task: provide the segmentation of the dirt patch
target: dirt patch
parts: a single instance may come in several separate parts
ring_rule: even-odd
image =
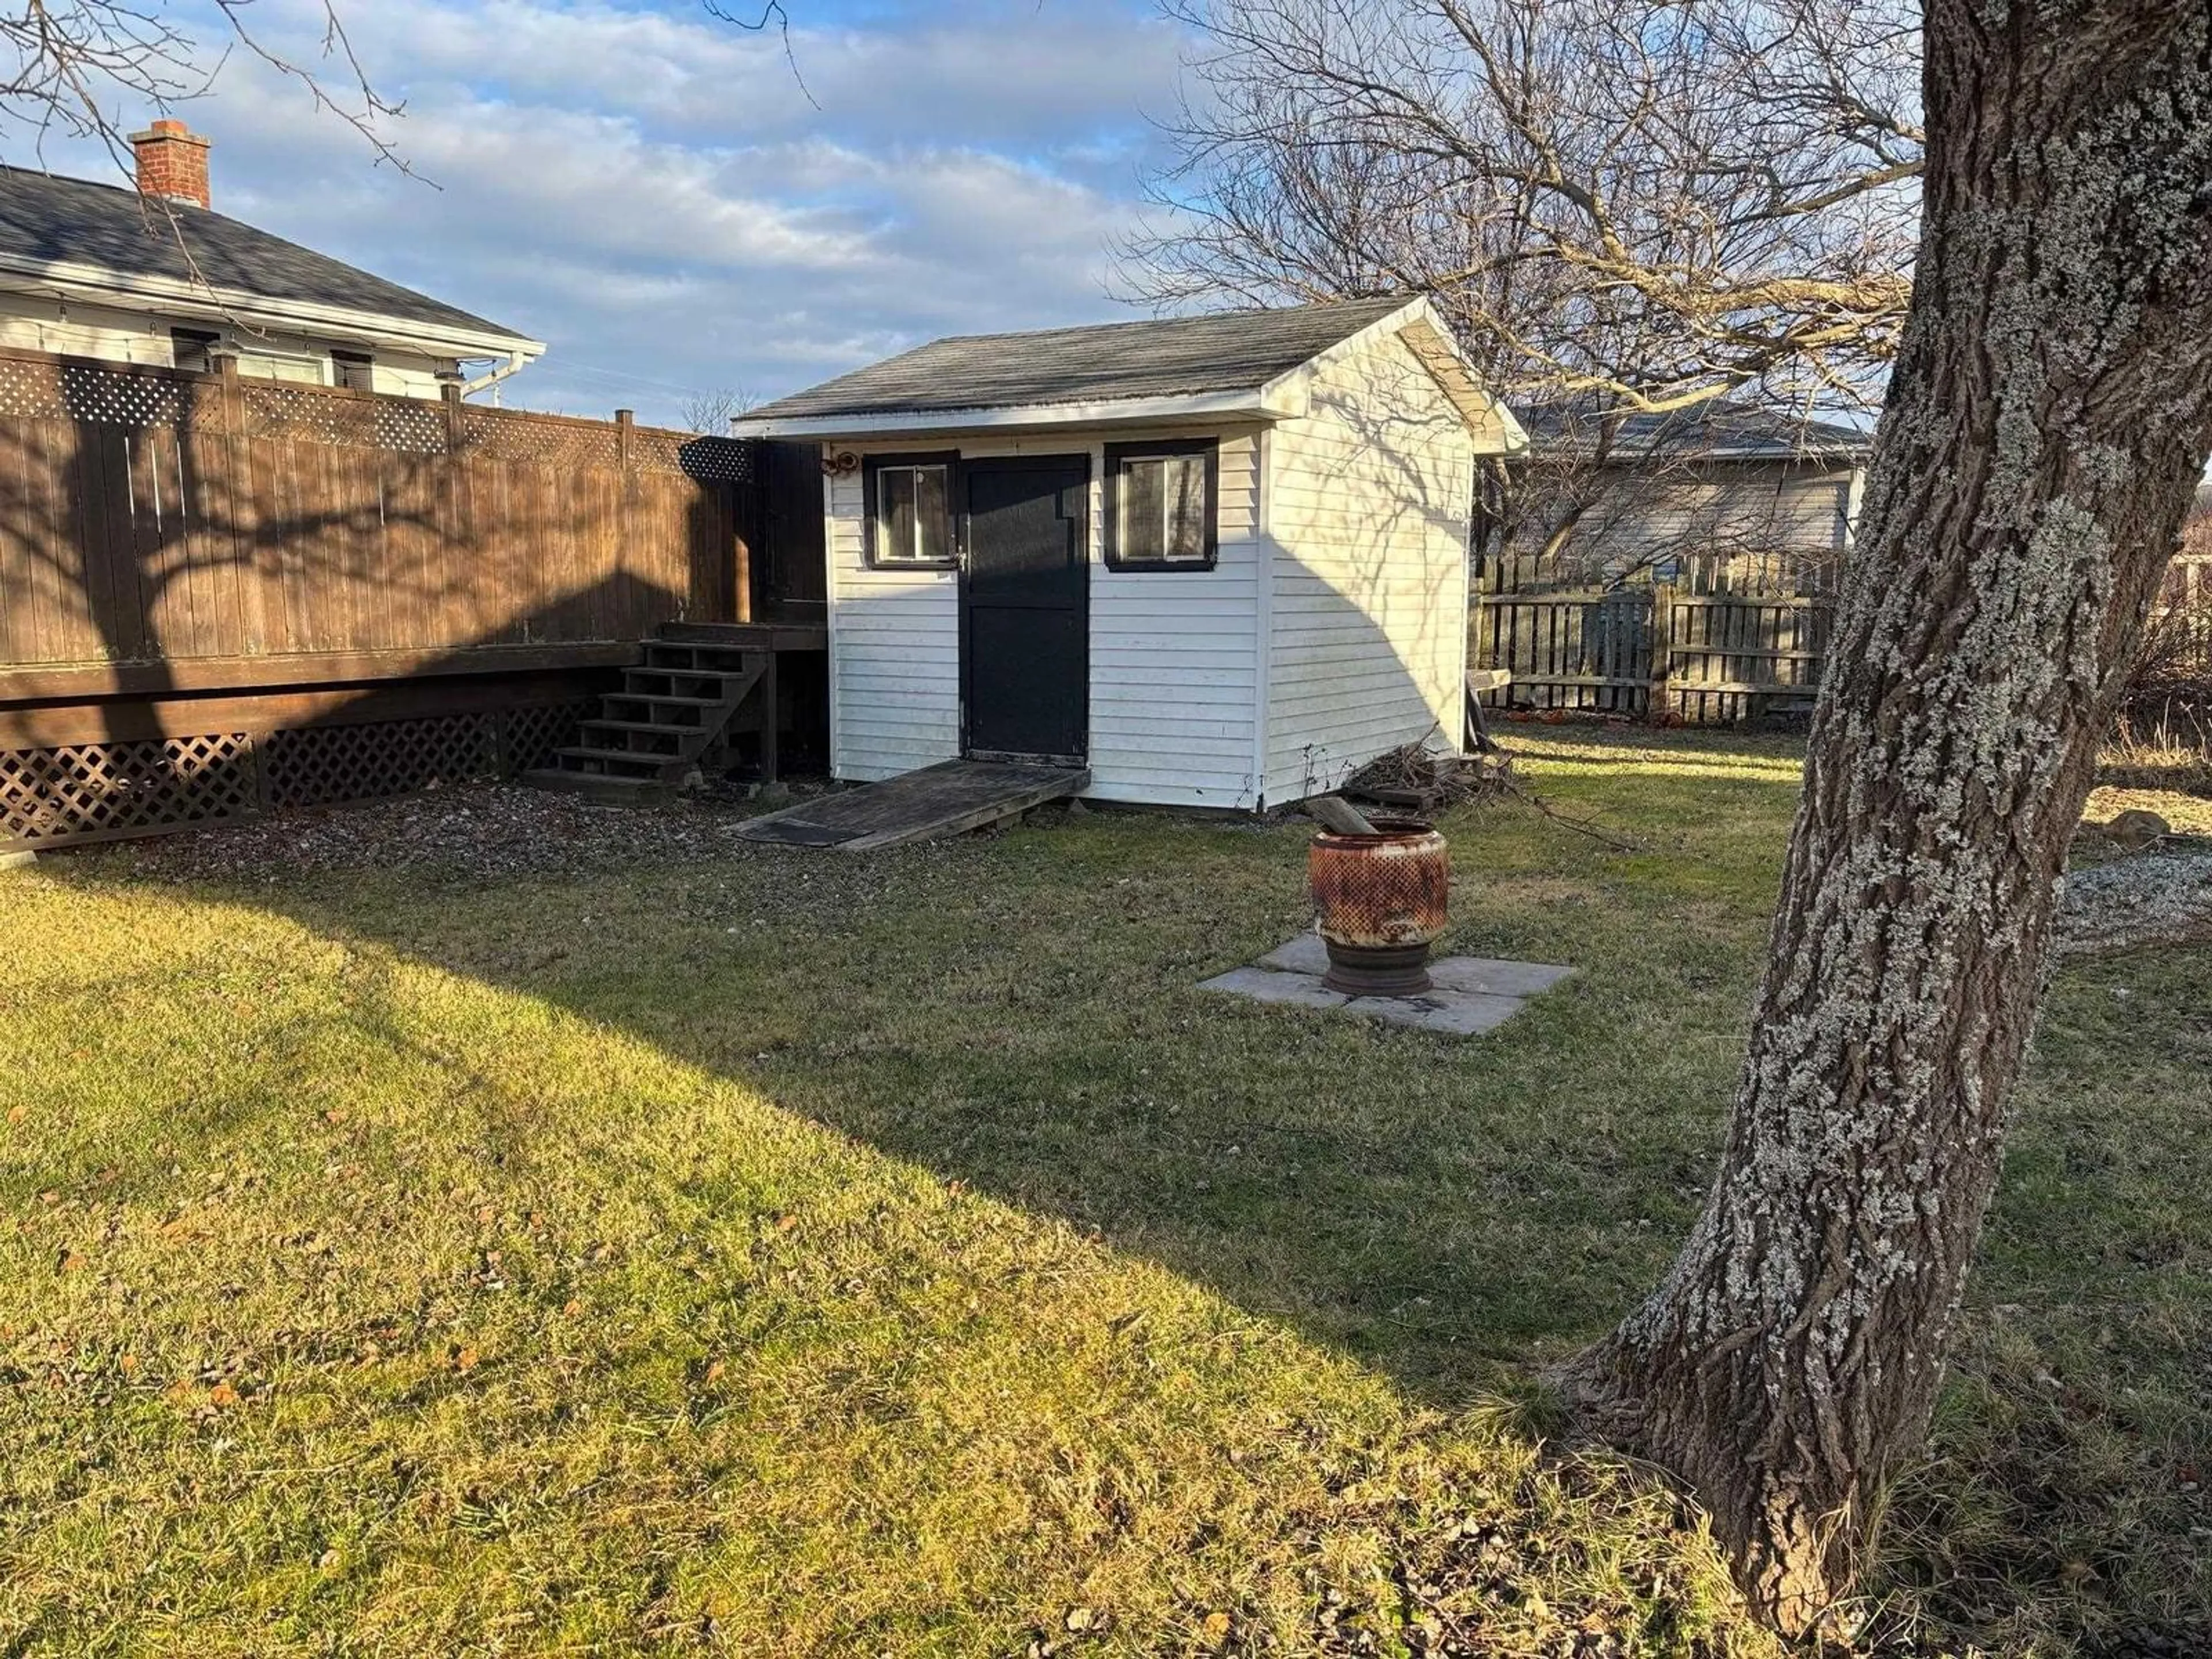
[[[2157,943],[2184,943],[2212,939],[2212,838],[2173,838],[2143,852],[2071,872],[2057,922],[2056,946],[2062,956],[2090,955]]]
[[[558,874],[727,856],[744,845],[733,834],[738,825],[782,799],[702,799],[652,807],[609,806],[515,785],[485,785],[359,805],[276,816],[257,823],[164,837],[142,844],[139,854],[149,871],[184,878],[251,880],[283,872],[416,868],[489,878],[525,874]]]

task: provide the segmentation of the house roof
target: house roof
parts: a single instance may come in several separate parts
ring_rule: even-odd
[[[414,331],[533,348],[540,344],[502,325],[218,213],[188,204],[149,200],[131,188],[0,165],[0,267],[30,274],[75,275],[87,270],[118,280],[117,287],[182,288],[234,306],[255,301],[389,319]]]
[[[1871,448],[1872,433],[1838,423],[1723,398],[1662,414],[1633,411],[1620,416],[1613,454],[1624,461],[1661,450],[1673,455],[1738,459],[1863,459]],[[1583,450],[1595,446],[1602,408],[1594,397],[1524,401],[1515,407],[1530,436],[1532,453],[1540,456],[1547,450]]]
[[[1295,411],[1279,395],[1285,381],[1318,356],[1370,328],[1401,318],[1413,348],[1470,418],[1498,419],[1516,441],[1519,432],[1480,388],[1454,347],[1438,337],[1426,301],[1399,297],[940,339],[757,408],[739,422],[739,430],[767,435],[854,436],[896,430],[1228,416],[1273,419]]]
[[[1352,334],[1406,307],[1402,297],[1329,305],[1237,312],[1037,331],[944,337],[751,410],[751,418],[899,413],[1255,391]]]

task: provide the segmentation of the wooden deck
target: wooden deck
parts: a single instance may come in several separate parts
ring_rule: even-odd
[[[829,794],[750,820],[738,833],[754,842],[863,852],[948,836],[1000,823],[1046,802],[1075,795],[1089,786],[1087,769],[1007,763],[959,760],[943,763],[849,791]]]

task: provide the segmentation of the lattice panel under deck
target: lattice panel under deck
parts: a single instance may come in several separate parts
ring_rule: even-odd
[[[271,732],[260,742],[264,800],[274,809],[332,804],[415,793],[427,788],[493,776],[499,769],[495,714],[465,714],[352,726],[321,726]]]
[[[505,713],[501,769],[509,775],[551,764],[555,749],[574,742],[582,720],[599,712],[599,704],[595,701],[510,709]]]
[[[252,745],[245,734],[217,734],[0,752],[0,843],[41,844],[188,828],[252,814],[257,807]]]

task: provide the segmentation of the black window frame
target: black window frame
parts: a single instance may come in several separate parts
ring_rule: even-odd
[[[862,466],[864,546],[864,562],[869,568],[906,570],[956,570],[959,568],[958,515],[956,506],[959,455],[957,451],[890,453],[864,456]],[[878,546],[878,478],[883,470],[942,465],[945,473],[945,556],[940,559],[884,556]]]
[[[1110,571],[1197,573],[1218,568],[1219,517],[1219,438],[1210,437],[1107,444],[1104,448],[1103,497],[1104,563]],[[1195,559],[1123,557],[1119,547],[1119,496],[1123,461],[1200,454],[1205,458],[1203,557]]]

